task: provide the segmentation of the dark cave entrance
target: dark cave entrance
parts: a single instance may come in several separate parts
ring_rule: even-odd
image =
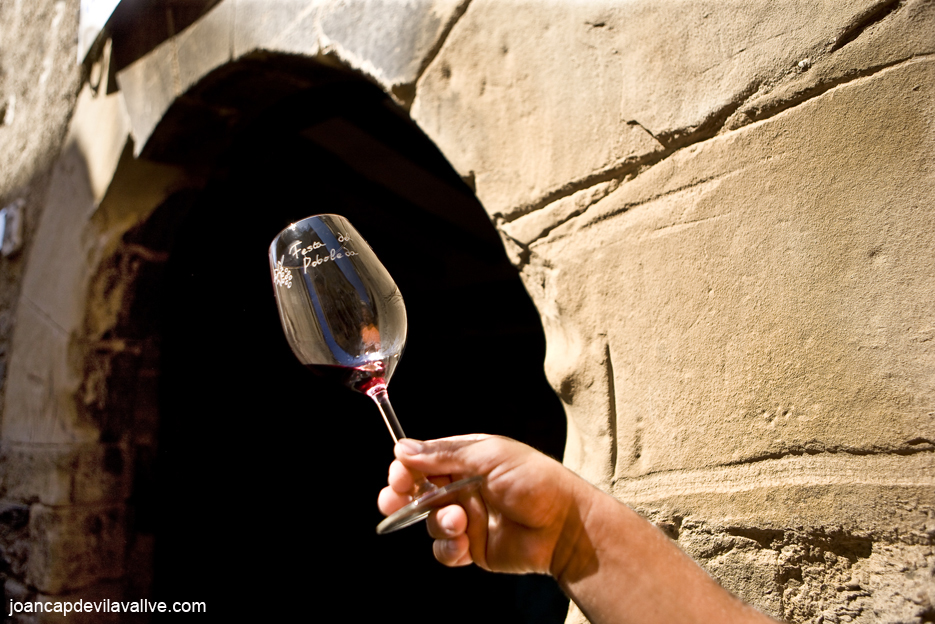
[[[283,227],[310,214],[337,213],[347,217],[367,240],[398,283],[407,305],[410,339],[389,391],[407,434],[420,439],[480,431],[511,436],[560,458],[565,436],[564,412],[543,375],[544,339],[539,318],[481,205],[429,140],[376,86],[337,69],[316,68],[322,84],[300,89],[252,111],[206,144],[195,145],[194,136],[204,137],[204,126],[176,119],[170,159],[208,174],[205,189],[175,196],[150,219],[165,222],[174,239],[158,299],[161,319],[160,435],[151,481],[139,498],[140,527],[155,534],[154,598],[160,600],[205,600],[213,613],[259,609],[266,617],[337,601],[344,613],[377,617],[404,612],[438,615],[457,622],[563,621],[567,604],[550,579],[487,574],[474,568],[446,570],[432,559],[430,540],[421,527],[378,538],[373,528],[381,518],[374,503],[392,456],[392,443],[376,409],[367,398],[313,377],[294,358],[280,330],[266,259],[267,245]],[[253,97],[246,80],[230,81],[223,72],[205,90],[232,103]]]

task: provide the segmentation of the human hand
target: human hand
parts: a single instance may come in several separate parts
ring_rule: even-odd
[[[484,475],[482,486],[453,505],[434,511],[428,521],[429,534],[435,538],[434,553],[439,562],[452,566],[474,563],[488,570],[517,573],[535,572],[551,574],[594,624],[640,622],[723,622],[727,624],[766,624],[773,621],[730,595],[655,527],[626,506],[598,490],[555,461],[525,445],[506,438],[474,434],[431,441],[400,440],[395,447],[396,460],[390,465],[389,486],[379,493],[379,510],[388,515],[409,502],[415,473],[423,473],[439,486],[471,475]]]
[[[506,438],[486,435],[470,435],[423,442],[409,439],[400,440],[394,449],[397,459],[390,465],[388,485],[379,495],[378,505],[382,513],[389,515],[409,502],[416,472],[423,473],[439,486],[468,476],[481,475],[486,478],[480,488],[456,504],[441,508],[430,515],[427,524],[430,535],[435,539],[434,554],[441,563],[451,566],[466,565],[472,562],[487,570],[517,573],[555,573],[562,534],[574,504],[573,491],[577,480],[571,472],[554,460],[521,443]]]

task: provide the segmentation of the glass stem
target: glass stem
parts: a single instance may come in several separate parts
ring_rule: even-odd
[[[395,444],[398,440],[406,437],[406,436],[397,418],[394,410],[389,400],[387,390],[385,384],[380,383],[373,386],[366,391],[367,395],[371,397],[378,407],[391,435]]]
[[[388,397],[387,389],[383,382],[372,386],[365,392],[375,402],[395,443],[406,436],[396,416]],[[419,473],[414,474],[414,491],[412,495],[416,498],[438,488]]]

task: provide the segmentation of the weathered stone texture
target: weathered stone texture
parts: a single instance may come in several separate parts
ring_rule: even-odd
[[[240,58],[272,52],[315,58],[326,64],[351,68],[378,84],[406,107],[411,103],[416,82],[468,4],[468,0],[424,0],[400,2],[360,0],[336,1],[293,0],[271,3],[254,0],[224,0],[189,28],[168,39],[154,50],[121,71],[117,77],[129,114],[137,154],[143,153],[154,130],[172,105],[195,84],[212,71]]]
[[[77,26],[78,2],[42,0],[34,2],[0,2],[0,163],[0,207],[19,200],[24,207],[24,248],[15,255],[0,258],[0,404],[5,403],[10,359],[15,357],[11,342],[13,331],[19,331],[25,352],[32,348],[67,359],[67,347],[53,336],[33,334],[30,327],[21,327],[14,320],[19,311],[36,307],[21,295],[22,280],[40,216],[47,199],[52,167],[60,152],[84,70],[75,61],[75,34]],[[103,483],[91,485],[87,471],[77,476],[80,453],[96,449],[66,449],[50,447],[18,447],[4,438],[0,444],[0,573],[6,597],[17,597],[14,578],[25,579],[32,560],[31,503],[41,499],[51,503],[69,500],[80,490],[90,493]],[[41,410],[49,407],[49,396],[39,382],[62,378],[63,368],[44,363],[41,374],[23,390]],[[0,423],[6,422],[6,411],[0,414]]]
[[[237,58],[258,50],[262,50],[314,56],[319,52],[318,30],[316,25],[321,4],[307,0],[283,0],[273,3],[263,0],[225,0],[223,4],[237,4],[234,10],[236,21],[233,28],[233,58]]]
[[[565,462],[647,510],[677,509],[676,518],[712,519],[743,518],[742,530],[780,535],[780,544],[765,549],[732,535],[729,528],[706,528],[704,549],[690,532],[678,541],[725,585],[768,612],[793,621],[922,622],[932,618],[935,461],[931,341],[935,219],[931,209],[933,177],[933,62],[912,60],[840,86],[764,122],[677,152],[529,246],[528,282],[542,309],[559,310],[549,323],[548,372],[555,388],[582,389],[566,398],[573,431],[588,432],[570,437]],[[839,539],[866,543],[867,552],[856,559],[822,545],[822,530],[843,523]],[[913,514],[897,514],[899,485]],[[616,439],[602,432],[616,425]],[[594,451],[605,443],[604,458]]]
[[[0,324],[0,365],[4,364],[17,301],[15,336],[0,431],[0,546],[8,595],[57,595],[103,587],[152,554],[146,536],[127,537],[127,507],[136,443],[150,452],[158,415],[133,393],[152,396],[158,374],[152,339],[121,334],[137,278],[164,262],[166,254],[123,237],[184,181],[179,171],[134,159],[130,153],[156,155],[170,142],[198,162],[200,144],[220,145],[257,110],[312,85],[321,66],[348,67],[394,95],[482,199],[542,316],[548,343],[546,373],[570,416],[565,463],[657,522],[723,584],[770,613],[797,622],[930,622],[935,620],[935,248],[935,1],[851,0],[844,2],[591,2],[222,0],[203,16],[118,71],[119,92],[107,86],[106,64],[96,69],[106,83],[82,91],[70,136],[60,148],[82,72],[61,56],[71,52],[75,1],[0,4],[0,40],[27,27],[23,51],[0,48],[0,153],[10,165],[0,170],[0,200],[27,198],[27,252],[1,265]],[[332,119],[307,130],[303,136],[355,166],[362,159],[355,130]],[[249,63],[251,79],[222,80]],[[30,268],[19,295],[19,275],[28,256]],[[47,162],[62,152],[51,179]]]
[[[935,28],[935,4],[927,0],[907,0],[903,2],[875,3],[855,22],[841,32],[828,53],[805,59],[796,64],[796,71],[789,73],[774,87],[760,90],[742,103],[725,123],[724,129],[733,129],[750,122],[766,118],[842,83],[914,57],[935,53],[935,36],[931,36]]]
[[[145,363],[151,349],[143,342],[131,345],[114,329],[123,322],[133,291],[128,289],[144,264],[165,261],[159,253],[122,241],[123,234],[162,201],[177,177],[171,168],[135,161],[128,146],[129,127],[120,93],[107,93],[109,45],[90,73],[100,81],[84,85],[72,119],[78,80],[84,71],[74,58],[74,23],[62,37],[70,45],[48,49],[57,84],[44,86],[40,75],[31,117],[7,116],[4,122],[28,121],[22,132],[44,138],[38,146],[0,144],[3,151],[28,149],[20,175],[28,186],[15,190],[28,196],[28,244],[24,252],[0,265],[13,287],[2,294],[16,297],[15,322],[4,325],[1,345],[6,356],[6,331],[13,333],[0,429],[0,498],[4,501],[0,518],[0,575],[9,596],[22,584],[51,596],[72,590],[90,592],[104,580],[123,579],[130,550],[127,544],[127,501],[131,492],[136,444],[151,444],[155,428],[146,412],[137,405],[135,376],[146,379],[145,366],[125,356],[129,353]],[[13,16],[3,14],[4,27],[48,28],[18,2]],[[77,17],[77,3],[58,2],[51,13]],[[25,60],[38,58],[23,40],[23,49],[13,48]],[[131,546],[143,561],[147,556],[142,537]],[[139,436],[126,425],[142,414]],[[74,90],[63,102],[54,101],[59,89]],[[0,127],[0,139],[14,137],[11,129]],[[124,376],[134,375],[129,383],[112,369],[122,367]],[[17,174],[13,167],[3,170],[4,175]],[[98,414],[106,404],[107,419]],[[110,425],[115,422],[125,425],[122,430]]]
[[[2,426],[3,440],[17,442],[69,443],[95,440],[99,431],[83,419],[75,399],[85,404],[95,403],[95,384],[84,364],[85,357],[96,352],[120,352],[127,346],[121,341],[102,340],[119,321],[127,290],[142,262],[160,260],[144,248],[131,246],[116,254],[122,235],[154,209],[180,183],[177,169],[133,159],[128,148],[128,127],[119,95],[93,94],[87,86],[82,92],[66,145],[50,179],[47,202],[29,258],[34,267],[23,279],[23,305],[18,312],[10,374],[10,392]],[[102,261],[116,257],[116,266]],[[119,166],[122,175],[114,176]]]
[[[29,524],[30,510],[28,505],[5,502],[0,504],[0,556],[4,570],[7,574],[20,578],[24,578],[26,574],[27,561],[29,557]]]
[[[33,2],[4,2],[0,9],[0,41],[5,42],[0,50],[0,152],[3,156],[3,166],[0,170],[0,197],[26,186],[32,176],[48,166],[57,154],[77,92],[81,75],[80,67],[76,65],[74,37],[77,30],[78,0],[40,0]]]
[[[123,575],[126,546],[126,512],[123,505],[100,505],[54,508],[36,504],[31,507],[29,530],[29,556],[26,583],[42,592],[54,595],[91,585],[102,580],[119,578]]]
[[[761,98],[815,65],[821,64],[820,80],[839,79],[880,63],[892,63],[929,50],[932,38],[917,34],[859,61],[843,52],[850,39],[892,8],[893,2],[875,1],[818,4],[801,2],[693,3],[641,2],[523,3],[474,0],[420,81],[412,116],[450,159],[458,172],[476,181],[478,195],[492,216],[504,215],[508,220],[603,179],[624,176],[640,163],[657,159],[659,150],[681,146],[715,133],[748,98],[773,111]],[[891,30],[890,39],[929,25],[913,14],[931,10],[920,3],[913,3],[893,15],[904,21]],[[735,118],[734,124],[749,123],[749,118]]]
[[[530,283],[537,277],[556,284],[549,294],[533,295],[561,309],[560,338],[550,340],[546,369],[555,388],[571,386],[592,394],[583,376],[599,377],[611,365],[615,375],[613,404],[618,432],[616,478],[806,452],[920,452],[935,448],[932,330],[935,256],[931,242],[935,219],[928,207],[933,176],[931,158],[935,145],[931,131],[933,69],[930,61],[911,61],[834,90],[770,120],[677,153],[531,245]],[[606,359],[601,348],[561,349],[559,343],[593,344],[596,338],[609,346]],[[569,445],[567,458],[574,466],[594,456]],[[579,397],[568,398],[571,419],[592,422],[593,416],[577,418]]]
[[[835,527],[820,528],[810,532],[792,529],[784,531],[685,523],[680,528],[679,543],[685,551],[703,563],[706,569],[729,589],[749,598],[758,607],[792,622],[812,621],[827,622],[902,622],[927,621],[931,616],[935,590],[932,579],[935,569],[935,550],[929,545],[906,544],[846,533]]]
[[[624,114],[657,136],[664,148],[608,177],[605,165],[581,159],[577,187],[568,174],[532,183],[557,146],[537,142],[528,125],[508,132],[509,114],[466,93],[465,83],[496,70],[455,53],[455,45],[484,47],[458,27],[427,74],[412,111],[437,141],[462,155],[461,173],[471,172],[491,211],[543,317],[548,343],[546,370],[570,417],[565,463],[669,528],[680,544],[725,585],[768,612],[791,621],[923,622],[932,619],[935,458],[933,299],[935,104],[932,38],[932,3],[839,6],[791,39],[792,48],[759,46],[761,58],[712,66],[711,73],[700,72],[691,51],[706,47],[687,34],[654,65],[630,60],[621,68],[630,81],[648,71],[647,84],[629,83],[625,104],[646,93],[647,114]],[[538,118],[584,123],[569,105],[541,107]],[[747,35],[799,17],[766,16]],[[564,82],[581,72],[570,69],[528,83]],[[456,88],[432,83],[442,74],[456,75],[466,73]],[[699,99],[687,103],[688,91],[660,87],[682,80]],[[721,24],[722,43],[735,32]],[[658,64],[677,58],[669,73]]]
[[[416,81],[451,27],[467,7],[469,0],[421,0],[402,3],[385,0],[356,0],[351,2],[323,4],[319,18],[322,35],[322,47],[329,48],[345,63],[373,77],[404,103],[411,101]]]
[[[11,500],[42,502],[47,505],[65,505],[76,503],[121,502],[129,496],[131,480],[130,462],[125,449],[115,445],[86,444],[77,446],[55,445],[28,445],[6,443],[0,450],[0,497]]]
[[[0,139],[0,208],[19,200],[23,200],[26,250],[32,238],[45,195],[50,169],[61,148],[82,76],[82,68],[74,62],[78,0],[61,1],[39,0],[34,2],[4,2],[0,7]],[[25,266],[25,250],[13,256],[0,259],[0,380],[5,377],[21,277]],[[6,386],[0,382],[0,402]]]

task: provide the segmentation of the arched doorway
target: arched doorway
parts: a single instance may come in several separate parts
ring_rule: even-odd
[[[379,616],[390,605],[421,608],[461,621],[561,621],[564,601],[550,580],[492,575],[471,568],[440,573],[423,530],[413,529],[378,539],[373,530],[379,516],[374,503],[392,456],[389,438],[370,400],[315,379],[294,360],[279,327],[265,257],[267,244],[283,226],[312,213],[335,212],[348,216],[393,274],[407,303],[410,326],[408,348],[392,384],[393,401],[409,436],[424,438],[479,431],[510,435],[559,456],[564,440],[564,412],[542,375],[544,342],[538,316],[481,206],[427,138],[377,87],[343,70],[301,62],[302,88],[286,85],[287,95],[258,100],[248,85],[288,74],[298,61],[269,57],[214,71],[188,97],[210,94],[214,114],[227,101],[230,124],[207,124],[194,145],[191,116],[169,113],[156,135],[163,157],[208,178],[204,191],[176,196],[150,218],[166,224],[173,241],[159,295],[161,348],[159,449],[140,500],[140,525],[155,533],[155,594],[169,600],[205,599],[223,609],[244,609],[231,599],[246,594],[277,613],[296,596],[315,604],[354,592],[348,613]],[[452,588],[483,599],[450,603]]]

